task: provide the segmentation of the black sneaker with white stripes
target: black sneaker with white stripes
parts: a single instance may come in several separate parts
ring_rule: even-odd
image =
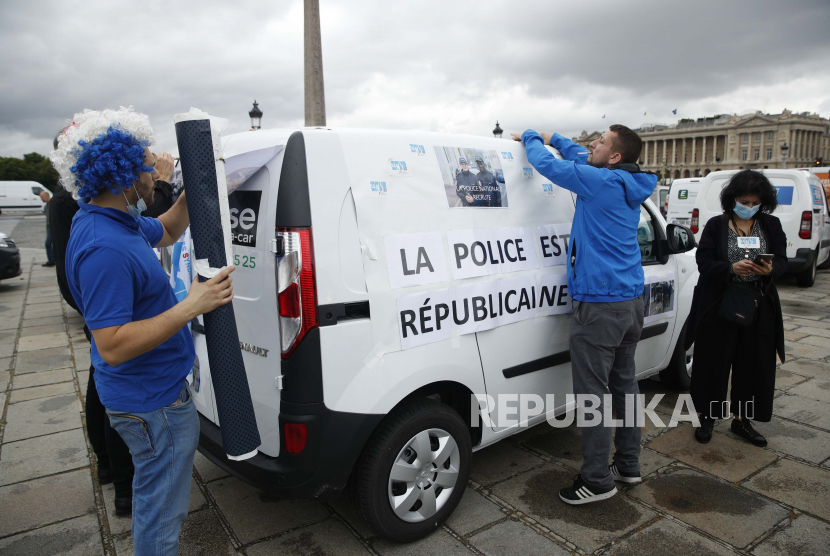
[[[634,484],[642,482],[642,477],[638,474],[634,474],[620,471],[615,463],[613,463],[609,466],[609,470],[613,477],[615,481],[617,481],[630,484]]]
[[[616,486],[612,486],[609,490],[600,490],[595,487],[590,487],[582,480],[580,475],[576,475],[572,486],[564,488],[560,490],[560,499],[565,502],[572,505],[580,505],[607,499],[615,495],[617,492]]]

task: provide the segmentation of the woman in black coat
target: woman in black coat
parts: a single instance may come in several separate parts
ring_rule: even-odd
[[[752,427],[751,421],[767,422],[771,420],[777,356],[784,362],[784,335],[781,307],[775,282],[787,269],[786,245],[787,241],[779,220],[771,214],[778,205],[775,190],[762,172],[744,170],[734,175],[719,197],[725,213],[708,221],[701,236],[696,256],[700,276],[695,290],[686,338],[686,350],[695,342],[695,348],[690,391],[694,405],[701,418],[701,425],[695,432],[696,439],[703,444],[710,441],[715,420],[733,414],[732,432],[759,446],[766,446],[766,439]],[[735,288],[749,288],[759,300],[754,320],[747,326],[731,322],[718,315],[726,290],[736,284]],[[755,256],[764,253],[775,254],[771,263],[752,263]],[[725,403],[731,369],[732,380],[730,403]]]

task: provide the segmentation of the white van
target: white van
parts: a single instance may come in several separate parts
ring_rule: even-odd
[[[702,182],[704,178],[700,177],[696,178],[690,178],[676,179],[672,182],[668,196],[667,212],[666,219],[667,223],[681,225],[686,227],[690,226],[694,204]]]
[[[49,191],[38,182],[30,181],[0,181],[0,209],[5,210],[22,210],[29,211],[42,210],[45,203],[40,198],[40,193]]]
[[[196,349],[193,397],[201,418],[200,452],[225,470],[258,487],[290,497],[336,498],[350,484],[350,499],[359,516],[382,537],[409,542],[435,531],[453,511],[465,491],[473,452],[568,410],[564,396],[572,391],[568,334],[571,306],[566,283],[567,241],[574,212],[574,196],[539,175],[528,163],[522,143],[483,137],[408,131],[339,130],[308,128],[297,131],[269,130],[236,134],[224,139],[224,157],[282,145],[279,154],[230,195],[230,206],[249,211],[248,218],[234,221],[234,312],[262,444],[257,455],[244,461],[229,461],[223,449],[205,340],[198,324],[193,327]],[[671,227],[669,233],[688,234],[684,247],[671,239],[656,206],[648,200],[641,207],[640,241],[648,291],[646,324],[635,356],[639,378],[660,373],[662,378],[688,388],[692,354],[683,351],[683,332],[698,274],[693,259],[672,253],[692,249],[691,232]],[[463,206],[454,186],[459,157],[481,156],[507,194],[500,206],[485,208]],[[555,394],[553,407],[519,407],[519,394]],[[490,411],[487,421],[473,395]]]
[[[788,272],[796,274],[799,287],[811,287],[814,283],[817,267],[830,263],[830,220],[825,192],[818,177],[805,170],[766,169],[761,171],[766,175],[777,191],[779,206],[773,214],[780,220],[787,239]],[[692,216],[691,229],[698,240],[708,220],[721,215],[720,192],[738,171],[711,172],[703,181]]]

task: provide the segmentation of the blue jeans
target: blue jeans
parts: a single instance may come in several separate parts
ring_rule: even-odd
[[[119,433],[129,448],[134,463],[132,533],[134,556],[173,556],[178,554],[179,532],[188,510],[193,463],[199,437],[200,428],[199,419],[186,382],[178,400],[171,405],[155,411],[143,413],[120,412],[107,410],[112,427]]]

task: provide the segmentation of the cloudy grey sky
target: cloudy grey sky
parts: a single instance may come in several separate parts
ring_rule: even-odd
[[[489,135],[497,118],[506,131],[522,131],[528,127],[556,131],[571,136],[619,122],[635,128],[645,122],[672,123],[675,119],[757,109],[776,114],[785,108],[830,116],[830,3],[826,0],[646,0],[574,2],[544,0],[438,1],[320,0],[328,125],[335,126],[419,129]],[[263,128],[303,126],[302,0],[266,2],[248,0],[152,1],[91,0],[33,1],[3,0],[0,9],[0,157],[50,151],[52,137],[78,110],[132,105],[151,116],[160,150],[176,150],[171,117],[194,106],[231,121],[230,133],[249,128],[248,112],[255,98],[264,112]]]

